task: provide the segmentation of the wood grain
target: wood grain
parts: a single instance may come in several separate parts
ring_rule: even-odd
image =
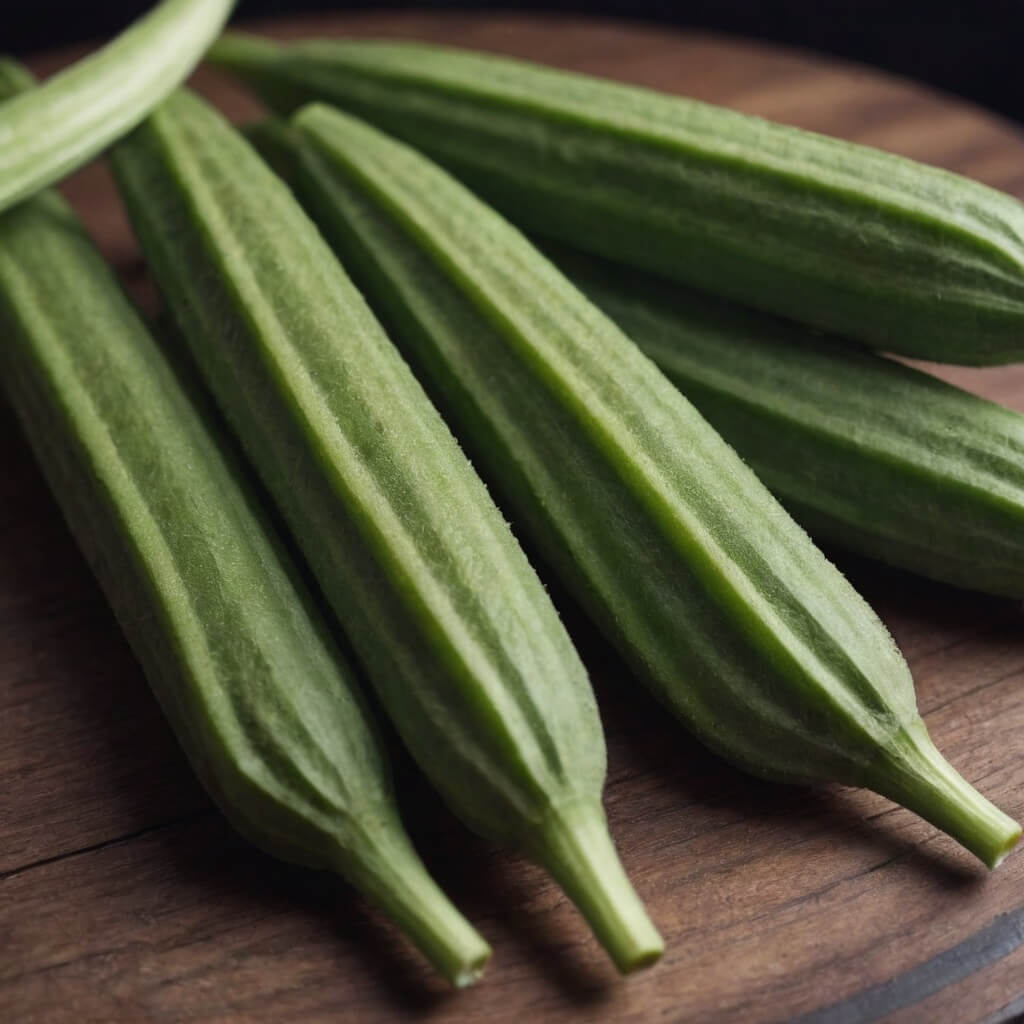
[[[445,991],[388,926],[337,881],[275,864],[237,839],[196,786],[7,412],[0,411],[0,773],[0,1019],[8,1021],[299,1022],[338,1021],[726,1021],[998,1021],[1024,1008],[1024,854],[988,876],[950,840],[878,796],[839,788],[789,789],[748,779],[703,751],[654,705],[561,593],[554,593],[592,671],[609,736],[608,814],[624,859],[669,944],[663,963],[641,976],[617,979],[570,905],[536,868],[464,832],[399,753],[398,774],[410,828],[436,876],[495,945],[495,961],[483,984],[458,996]],[[1024,197],[1024,141],[1014,128],[968,106],[873,72],[736,41],[652,31],[635,25],[521,17],[390,15],[300,20],[265,27],[282,36],[316,33],[410,36],[506,52],[702,98],[928,160]],[[1019,605],[955,591],[861,562],[840,561],[889,625],[909,658],[930,731],[953,764],[1011,814],[1024,815],[1024,636]],[[93,166],[66,187],[99,242],[145,305],[156,301],[103,169]],[[1024,367],[979,371],[939,368],[946,378],[1024,411]],[[238,91],[204,72],[196,84],[238,118],[254,110]],[[35,62],[45,74],[70,59],[65,53]]]

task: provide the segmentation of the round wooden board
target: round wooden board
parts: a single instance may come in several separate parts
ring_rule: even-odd
[[[410,829],[439,880],[492,942],[496,957],[483,983],[466,993],[448,993],[386,923],[338,882],[277,864],[237,839],[194,782],[6,410],[0,411],[0,778],[0,1019],[10,1021],[303,1022],[597,1020],[862,1021],[1006,1021],[1024,993],[1024,853],[989,876],[948,838],[878,796],[837,788],[806,790],[751,781],[705,752],[655,706],[568,603],[555,594],[592,670],[609,736],[608,815],[625,862],[668,943],[663,962],[637,977],[617,978],[565,897],[535,868],[466,833],[402,759],[397,770]],[[1013,128],[969,106],[874,72],[746,43],[613,23],[531,17],[385,15],[298,20],[262,26],[277,35],[340,34],[416,37],[500,51],[685,94],[917,157],[1024,196],[1024,140]],[[928,728],[953,763],[1009,813],[1024,815],[1024,634],[1018,605],[955,591],[843,558],[840,562],[889,624],[911,663]],[[102,169],[93,166],[66,187],[96,237],[136,293],[153,302],[133,241]],[[1024,367],[983,371],[941,369],[941,375],[1024,411]],[[195,84],[236,117],[255,109],[230,85],[204,71]],[[68,61],[66,54],[33,62],[43,74]]]

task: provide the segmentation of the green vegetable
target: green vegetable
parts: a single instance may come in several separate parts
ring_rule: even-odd
[[[116,176],[149,263],[203,374],[291,527],[407,746],[455,811],[483,834],[523,849],[548,868],[584,913],[620,968],[630,970],[658,958],[662,945],[624,874],[606,830],[600,797],[605,771],[604,742],[590,683],[545,591],[450,432],[295,199],[236,131],[196,98],[184,93],[176,95],[112,153]]]
[[[782,780],[833,780],[870,787],[913,809],[952,835],[990,866],[996,866],[1020,837],[1020,827],[969,787],[936,752],[917,713],[910,673],[881,622],[737,456],[647,358],[519,233],[427,158],[374,129],[325,106],[312,106],[292,121],[303,138],[298,189],[414,364],[472,455],[565,583],[671,709],[712,748],[756,773]]]
[[[622,262],[650,269],[711,292],[863,341],[874,347],[942,361],[981,364],[1024,360],[1024,208],[1017,200],[958,176],[885,153],[684,99],[491,55],[412,43],[361,41],[309,41],[282,48],[259,38],[230,35],[219,41],[209,56],[239,75],[279,110],[319,97],[339,105],[427,152],[524,227]]]
[[[139,122],[186,77],[221,30],[233,6],[233,0],[165,0],[101,50],[66,69],[38,87],[24,91],[0,105],[0,212],[71,173]]]
[[[558,266],[640,346],[748,463],[812,536],[945,582],[1006,596],[1024,597],[1024,417],[901,364],[811,333],[800,326],[732,306],[593,258],[559,248],[552,253]]]
[[[317,868],[337,870],[392,916],[435,965],[457,986],[475,981],[490,951],[430,878],[400,824],[383,754],[354,680],[241,478],[239,468],[208,427],[68,207],[55,194],[45,193],[0,216],[0,384],[16,413],[69,525],[99,579],[193,767],[237,830],[274,855]],[[28,83],[15,64],[0,61],[0,95]]]

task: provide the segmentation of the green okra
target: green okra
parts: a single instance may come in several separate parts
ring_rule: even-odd
[[[525,229],[886,350],[939,361],[989,365],[1024,358],[1024,206],[1014,198],[960,176],[873,149],[686,99],[493,55],[411,42],[312,40],[281,46],[259,38],[230,34],[218,42],[209,57],[241,78],[281,112],[315,98],[334,103],[431,155]]]
[[[144,118],[146,114],[185,79],[220,32],[234,4],[234,0],[162,0],[155,8],[99,51],[83,59],[38,86],[21,91],[0,105],[0,212],[73,172]]]
[[[205,787],[238,831],[273,855],[308,866],[338,871],[390,915],[439,970],[458,987],[475,981],[490,953],[487,945],[432,881],[400,823],[383,750],[354,678],[251,493],[239,466],[166,360],[72,212],[55,193],[45,192],[0,215],[0,389],[10,402],[69,526],[102,587],[191,763]],[[15,64],[0,60],[0,96],[27,85],[32,80]]]
[[[989,866],[996,866],[1019,839],[1020,827],[971,788],[938,753],[917,713],[910,672],[880,620],[727,444],[631,341],[513,227],[427,158],[362,122],[320,104],[302,109],[292,122],[302,138],[297,188],[479,466],[567,586],[665,703],[708,745],[752,772],[783,781],[832,780],[871,788],[906,805],[957,839]]]
[[[1024,597],[1024,416],[885,357],[816,335],[799,325],[716,300],[609,262],[560,248],[550,252],[557,265],[662,369],[813,537],[947,583],[999,595]]]
[[[621,970],[630,970],[657,959],[662,943],[626,878],[608,836],[601,801],[606,748],[588,677],[542,585],[453,437],[317,231],[285,186],[219,115],[187,92],[175,95],[111,152],[115,176],[152,271],[206,381],[281,510],[406,745],[453,809],[479,832],[525,851],[547,867],[583,912]]]

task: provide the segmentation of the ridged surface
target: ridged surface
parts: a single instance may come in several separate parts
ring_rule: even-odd
[[[261,40],[228,36],[210,52],[214,60],[233,70],[280,110],[317,98],[328,99],[426,151],[523,226],[615,259],[657,271],[710,291],[864,341],[875,347],[941,361],[981,364],[1015,361],[1024,355],[1024,206],[1008,196],[959,176],[875,150],[696,102],[510,59],[415,43],[310,41],[280,49]]]
[[[648,975],[621,985],[577,914],[534,866],[469,837],[414,777],[403,805],[428,860],[497,950],[486,983],[448,999],[392,931],[354,908],[352,917],[305,875],[280,870],[233,838],[215,814],[126,837],[202,806],[133,666],[69,543],[8,415],[0,539],[0,763],[10,784],[0,796],[0,873],[29,866],[0,884],[6,1006],[58,1021],[71,1005],[86,1019],[117,1021],[137,1007],[183,1024],[208,1023],[214,992],[225,1024],[280,1024],[281,1020],[430,1018],[431,1024],[533,1020],[570,1023],[732,1020],[768,1024],[847,999],[838,1011],[968,1020],[997,1013],[1021,991],[1024,858],[1013,856],[989,876],[949,839],[875,794],[844,788],[785,786],[751,780],[700,749],[633,679],[622,686],[622,666],[576,609],[564,618],[593,678],[609,744],[608,818],[626,861],[666,936],[667,954]],[[397,12],[382,9],[261,21],[259,30],[285,37],[401,36],[500,51],[686,94],[928,159],[1024,197],[1024,138],[1008,124],[948,97],[862,67],[746,41],[588,17],[481,11]],[[909,661],[930,733],[952,762],[1008,810],[1024,812],[1024,636],[1016,603],[950,589],[855,558],[850,578],[887,625]],[[149,309],[156,297],[107,176],[95,167],[69,190],[106,255]],[[940,371],[945,378],[1024,412],[1024,364],[1014,369]],[[195,84],[232,114],[259,116],[229,78],[209,69]],[[94,852],[64,855],[114,838],[122,840]]]
[[[639,345],[747,462],[813,536],[945,582],[995,594],[1024,596],[1024,417],[914,369],[810,332],[790,322],[772,319],[562,248],[552,254],[561,269]]]
[[[514,839],[542,820],[551,804],[579,798],[596,801],[604,776],[604,743],[589,682],[544,590],[457,444],[322,239],[286,189],[218,115],[187,94],[178,94],[113,153],[117,176],[150,263],[217,397],[282,509],[408,746],[454,807],[488,835]]]
[[[340,112],[315,104],[292,120],[304,138],[299,187],[348,264],[353,268],[478,461],[562,577],[667,704],[710,746],[753,771],[782,780],[831,779],[897,790],[902,802],[914,803],[912,779],[930,775],[914,745],[930,750],[917,714],[909,671],[881,622],[730,448],[633,343],[503,219],[421,154]],[[917,802],[927,817],[945,802],[931,795]],[[1020,830],[1005,820],[1008,835],[1011,847]],[[948,806],[966,806],[960,793]]]
[[[511,227],[423,157],[352,120],[320,107],[306,109],[297,123],[309,142],[299,185],[332,238],[383,311],[394,315],[395,331],[469,446],[545,551],[635,660],[643,661],[660,694],[713,744],[768,775],[803,778],[835,773],[856,776],[856,763],[913,716],[913,696],[906,668],[880,623],[734,454],[639,350]],[[851,763],[841,736],[857,750]],[[858,639],[866,627],[873,643]]]
[[[0,216],[0,364],[4,392],[16,412],[43,472],[198,776],[238,831],[272,854],[313,867],[340,871],[373,900],[381,902],[454,981],[479,969],[488,948],[430,880],[400,825],[384,757],[355,681],[285,555],[273,539],[231,456],[224,451],[71,213],[55,194],[43,194]],[[10,84],[9,67],[0,65],[0,84]]]
[[[622,869],[607,831],[600,797],[605,775],[604,737],[588,677],[538,577],[449,430],[294,197],[238,133],[198,99],[180,92],[114,152],[115,173],[152,269],[214,393],[282,510],[399,732],[421,767],[455,811],[478,831],[518,847],[543,864],[576,903],[621,971],[633,970],[657,960],[664,946]]]
[[[259,525],[250,499],[243,495],[233,471],[213,445],[135,315],[58,200],[48,195],[5,215],[0,227],[0,297],[9,334],[4,347],[4,386],[71,525],[201,777],[228,812],[269,846],[283,841],[297,859],[327,865],[336,824],[365,813],[375,814],[387,791],[381,759],[354,693],[333,665],[335,652],[320,628],[305,614],[304,601]],[[88,272],[103,283],[96,288],[75,257],[85,257]],[[61,289],[74,297],[71,302],[53,303]]]

